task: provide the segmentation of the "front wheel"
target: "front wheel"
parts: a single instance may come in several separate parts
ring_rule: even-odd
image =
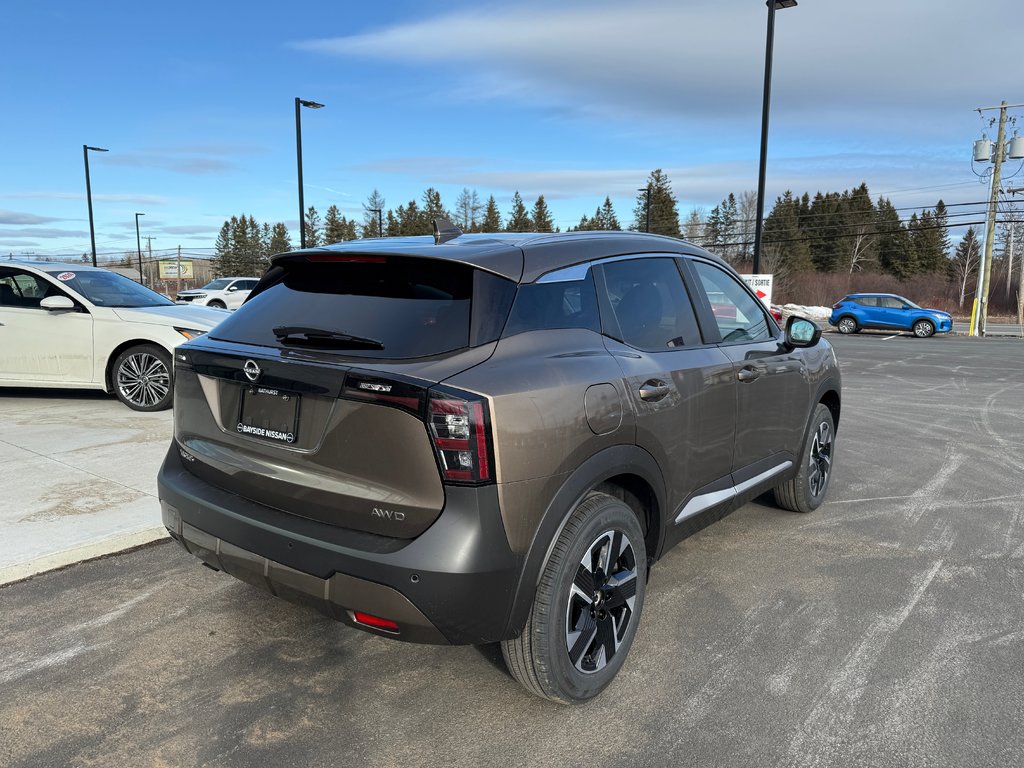
[[[213,308],[226,309],[226,305],[222,300],[215,299],[208,302],[206,306]]]
[[[913,332],[916,337],[925,338],[932,336],[935,332],[935,328],[934,324],[927,320],[922,319],[915,322],[912,327]]]
[[[835,434],[834,420],[828,406],[818,403],[809,427],[800,468],[795,477],[781,484],[774,489],[775,502],[781,507],[787,510],[806,513],[815,510],[824,500],[832,474]]]
[[[592,493],[575,509],[557,541],[543,573],[524,631],[519,637],[501,643],[503,656],[510,673],[531,693],[564,704],[579,704],[597,696],[612,680],[624,662],[636,633],[645,594],[647,565],[643,531],[633,510],[616,498],[602,493]]]
[[[840,319],[837,325],[838,331],[843,334],[850,334],[859,330],[858,324],[854,318],[847,316]]]
[[[164,349],[154,345],[147,344],[128,348],[119,354],[114,363],[112,377],[115,395],[129,408],[139,411],[158,411],[170,407],[173,395],[171,385],[171,360],[169,355]]]

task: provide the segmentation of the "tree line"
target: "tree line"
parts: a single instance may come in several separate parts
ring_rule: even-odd
[[[916,210],[905,220],[891,201],[883,196],[873,199],[865,182],[851,190],[796,194],[788,190],[775,200],[763,223],[761,269],[785,280],[786,275],[808,272],[878,272],[903,280],[918,274],[943,274],[958,285],[962,298],[977,270],[978,236],[971,228],[951,254],[949,214],[941,198],[933,207]],[[347,218],[332,204],[323,216],[311,205],[303,219],[307,247],[361,238],[426,235],[432,232],[432,220],[443,216],[467,232],[559,232],[543,194],[529,207],[518,190],[514,193],[509,210],[502,214],[493,195],[484,202],[477,191],[464,188],[449,211],[438,190],[430,186],[419,196],[390,209],[377,189],[362,204],[362,218]],[[670,180],[661,168],[651,172],[644,187],[638,191],[628,229],[684,238],[715,253],[742,270],[752,262],[757,197],[753,191],[731,193],[709,211],[695,207],[682,220]],[[224,222],[215,244],[214,268],[216,275],[262,273],[270,256],[294,248],[285,223],[262,223],[244,214]],[[567,231],[617,230],[624,229],[609,196],[591,216],[585,215]]]

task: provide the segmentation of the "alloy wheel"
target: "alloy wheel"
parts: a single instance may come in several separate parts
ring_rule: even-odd
[[[618,651],[627,634],[633,615],[637,589],[637,565],[634,547],[628,537],[620,531],[609,530],[603,533],[587,548],[571,585],[566,613],[565,641],[570,660],[576,669],[584,673],[595,673],[606,667]]]
[[[808,479],[809,489],[813,497],[818,497],[823,493],[827,485],[832,461],[833,439],[833,433],[829,423],[821,422],[818,427],[812,439],[809,454],[809,466]]]
[[[924,338],[931,336],[934,332],[933,326],[928,321],[919,321],[913,325],[913,331],[917,337]]]
[[[170,374],[164,362],[149,352],[136,352],[124,358],[117,372],[117,386],[123,398],[131,404],[145,408],[154,407],[166,397],[170,389]]]

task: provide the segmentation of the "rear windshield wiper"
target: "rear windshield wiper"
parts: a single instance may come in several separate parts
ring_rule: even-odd
[[[302,326],[281,326],[273,328],[273,332],[281,343],[309,346],[324,346],[344,348],[362,348],[384,350],[384,345],[381,341],[370,338],[353,335],[341,332]]]

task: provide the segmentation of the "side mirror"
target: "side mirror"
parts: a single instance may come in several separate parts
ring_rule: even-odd
[[[912,308],[908,305],[904,304],[901,308],[903,310],[909,310]]]
[[[70,310],[76,309],[74,303],[69,297],[59,295],[42,298],[39,306],[49,311]]]
[[[785,334],[786,344],[792,348],[805,348],[814,346],[819,342],[821,335],[821,329],[813,322],[804,318],[793,316],[787,322]]]
[[[232,285],[232,286],[228,288],[228,292],[234,292],[238,290],[238,288],[236,285]]]

